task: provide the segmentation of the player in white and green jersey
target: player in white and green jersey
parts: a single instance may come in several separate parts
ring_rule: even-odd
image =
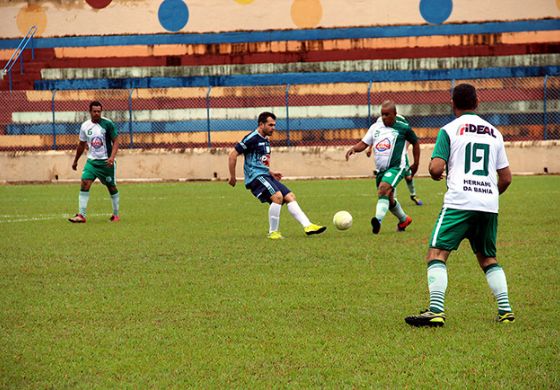
[[[406,158],[405,182],[410,194],[410,198],[412,202],[418,206],[423,206],[423,201],[417,197],[414,180],[412,173],[410,169],[410,165],[408,159],[408,153],[405,158]],[[406,123],[404,124],[410,125],[407,119],[403,115],[397,114],[396,117],[396,121]],[[372,154],[373,145],[370,145],[366,152],[367,157],[370,157]],[[378,117],[377,122],[382,122],[382,117]],[[373,174],[377,175],[377,170],[375,170]],[[395,197],[396,195],[396,188],[395,190]]]
[[[412,326],[442,326],[445,322],[444,301],[447,284],[447,274],[446,263],[451,251],[456,250],[464,238],[468,239],[482,269],[485,273],[488,284],[497,300],[499,322],[513,322],[515,318],[510,305],[506,277],[496,258],[496,242],[498,218],[498,198],[510,185],[512,178],[502,136],[496,128],[473,112],[478,106],[476,90],[471,84],[460,84],[453,89],[453,109],[457,118],[442,128],[438,135],[429,169],[430,174],[434,180],[441,180],[447,170],[447,191],[444,198],[444,203],[433,230],[427,257],[428,265],[427,275],[430,298],[430,307],[419,315],[406,317],[405,321]]]
[[[389,100],[384,102],[381,107],[381,120],[372,125],[364,137],[346,152],[346,161],[352,154],[362,152],[371,145],[373,148],[376,167],[378,172],[376,176],[376,184],[378,195],[375,215],[371,220],[372,232],[377,235],[380,230],[382,221],[388,210],[398,218],[397,231],[404,231],[413,219],[404,213],[400,204],[395,197],[394,190],[398,184],[405,176],[408,167],[406,157],[408,143],[412,144],[414,161],[410,168],[412,176],[417,172],[420,155],[420,149],[416,135],[407,122],[397,121],[397,112],[395,103]]]
[[[76,151],[76,155],[72,167],[73,171],[77,169],[77,164],[87,145],[88,151],[88,157],[82,173],[81,182],[81,187],[79,197],[79,212],[73,217],[68,219],[72,223],[86,223],[87,206],[89,199],[89,189],[97,177],[105,185],[106,185],[111,196],[113,213],[110,219],[111,223],[120,221],[119,210],[120,196],[116,184],[116,163],[115,159],[119,145],[118,135],[116,127],[112,121],[101,116],[102,111],[102,107],[101,103],[97,101],[90,102],[89,108],[91,119],[84,122],[81,126],[79,134],[79,143]]]

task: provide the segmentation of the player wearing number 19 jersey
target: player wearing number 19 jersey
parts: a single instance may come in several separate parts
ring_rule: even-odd
[[[406,323],[415,326],[441,326],[445,323],[444,304],[445,293],[447,286],[447,275],[446,262],[451,251],[456,250],[463,239],[468,239],[498,304],[498,322],[511,322],[515,319],[509,302],[508,289],[505,274],[496,259],[496,244],[498,217],[498,198],[507,188],[511,182],[511,174],[502,136],[496,128],[473,112],[479,106],[475,88],[469,84],[460,84],[453,90],[453,108],[457,118],[442,128],[438,135],[429,169],[431,175],[434,180],[441,180],[447,169],[447,191],[444,198],[444,203],[433,230],[427,258],[428,264],[428,285],[430,296],[430,304],[428,309],[419,315],[405,318]]]

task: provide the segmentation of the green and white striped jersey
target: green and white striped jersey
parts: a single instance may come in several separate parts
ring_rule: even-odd
[[[369,129],[362,141],[368,145],[373,145],[373,150],[375,159],[376,169],[382,171],[395,167],[404,168],[406,165],[407,143],[416,144],[418,140],[416,135],[407,122],[402,116],[398,117],[392,127],[386,127],[380,117]]]
[[[111,154],[113,142],[117,136],[117,132],[116,127],[111,120],[102,117],[99,123],[95,123],[90,120],[85,121],[81,126],[79,136],[80,141],[87,142],[88,148],[88,159],[93,160],[99,160],[108,159]]]

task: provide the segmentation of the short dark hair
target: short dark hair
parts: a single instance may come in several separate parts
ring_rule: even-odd
[[[276,121],[276,117],[273,113],[269,112],[262,112],[258,117],[258,124],[262,123],[266,123],[269,117]]]
[[[462,110],[473,110],[477,108],[477,95],[475,87],[472,84],[463,83],[454,87],[453,92],[452,99],[454,104],[457,109]]]
[[[101,107],[102,109],[102,104],[98,101],[92,101],[89,105],[89,109],[90,113],[91,111],[94,106],[97,107]]]

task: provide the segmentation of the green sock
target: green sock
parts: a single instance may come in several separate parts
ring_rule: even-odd
[[[502,268],[499,264],[495,263],[485,268],[484,270],[488,284],[493,293],[496,298],[498,306],[498,310],[501,315],[508,312],[513,312],[509,302],[508,292],[508,288],[505,273]]]
[[[382,220],[386,214],[389,208],[389,198],[386,196],[380,196],[377,203],[376,208],[376,217],[379,221],[383,221]]]
[[[397,199],[395,199],[395,203],[392,208],[391,206],[389,209],[389,210],[392,214],[396,216],[399,221],[400,222],[404,222],[406,219],[406,215],[403,210],[400,204]]]
[[[448,282],[446,264],[443,260],[433,259],[428,264],[427,275],[430,298],[430,303],[429,310],[434,313],[440,313],[444,312],[444,304],[445,294]]]

